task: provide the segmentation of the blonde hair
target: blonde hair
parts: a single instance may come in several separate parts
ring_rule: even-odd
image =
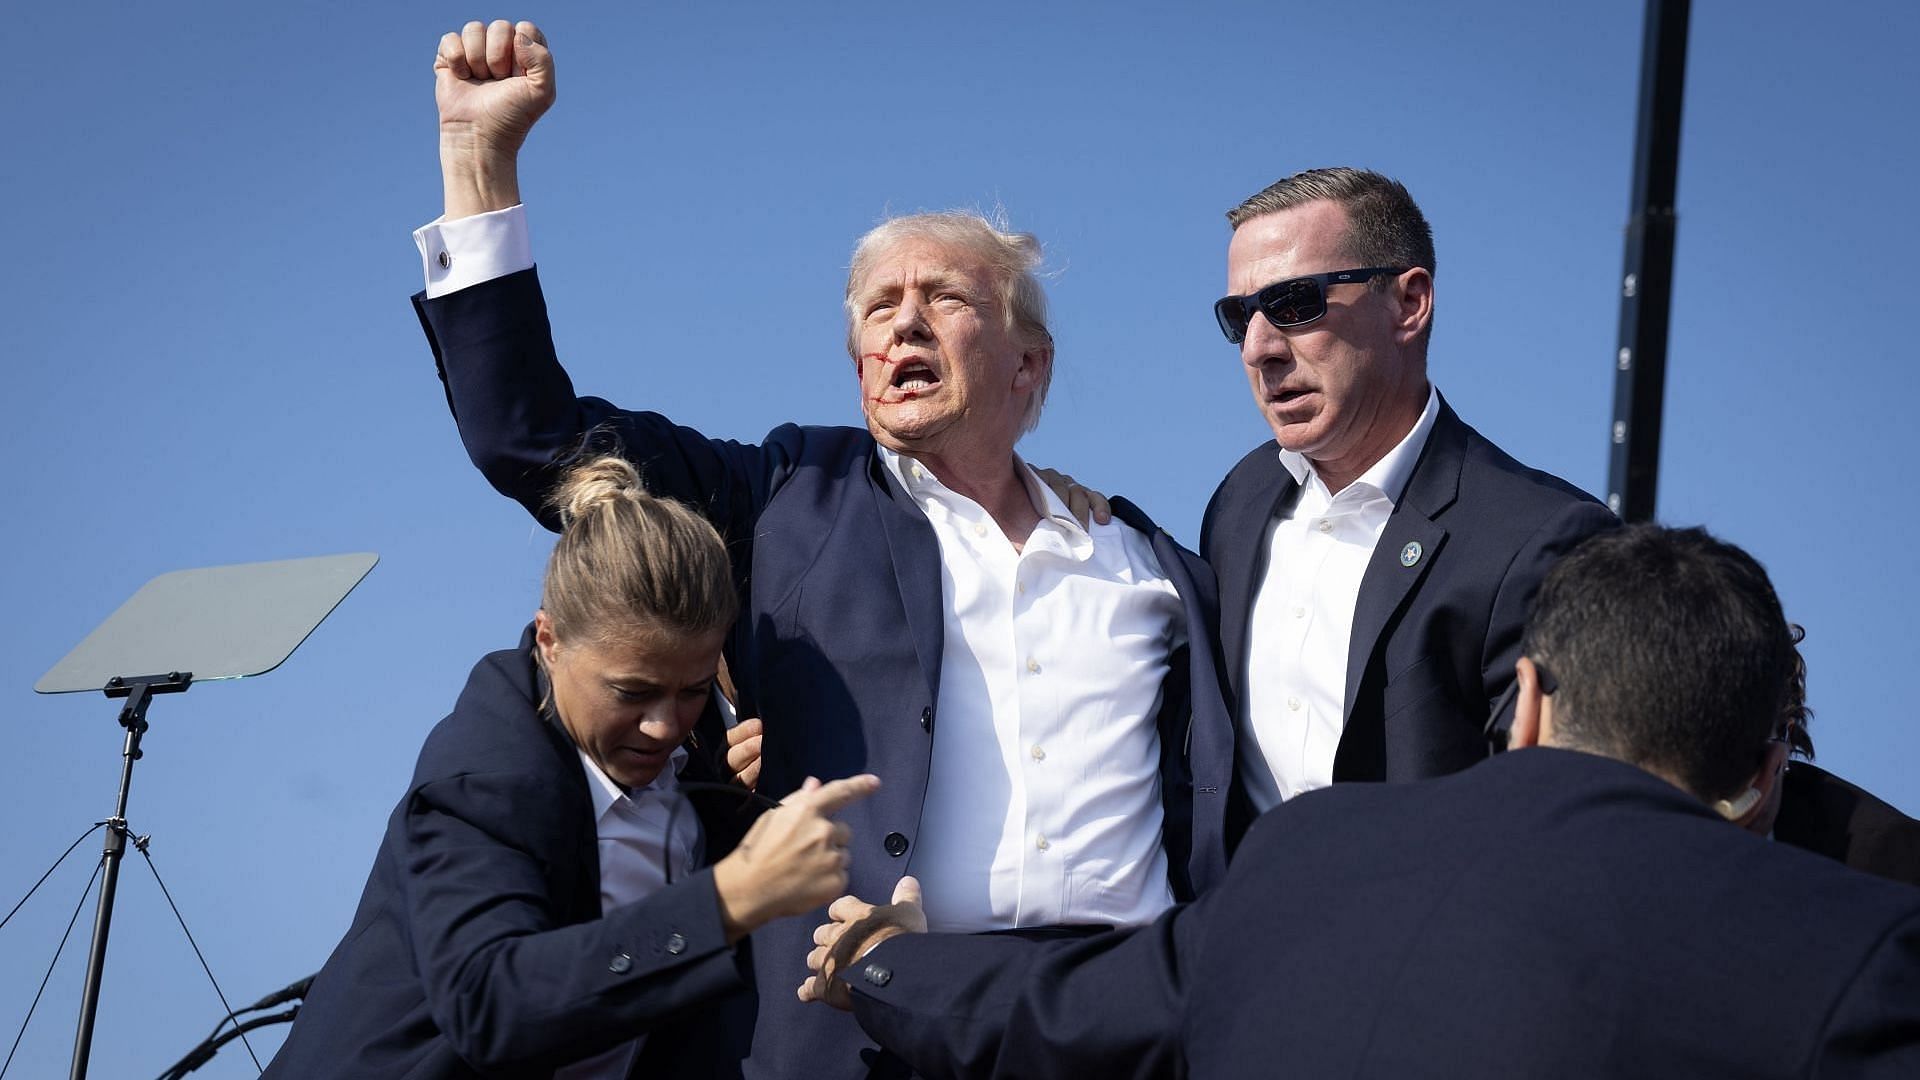
[[[986,263],[994,275],[995,295],[1007,328],[1015,332],[1025,346],[1052,348],[1053,339],[1048,326],[1047,298],[1038,272],[1044,258],[1040,241],[1032,234],[1012,231],[1005,222],[967,209],[891,217],[869,231],[856,241],[844,297],[848,326],[848,353],[858,360],[860,314],[855,293],[862,286],[875,261],[894,246],[917,239],[968,251]],[[1021,433],[1031,432],[1038,424],[1054,369],[1050,361],[1040,372],[1039,381],[1023,415]]]
[[[724,542],[711,524],[680,502],[647,494],[633,465],[622,457],[607,454],[571,467],[550,495],[549,503],[558,513],[564,529],[549,558],[541,601],[560,640],[624,641],[656,629],[697,636],[727,628],[735,617],[738,603]]]

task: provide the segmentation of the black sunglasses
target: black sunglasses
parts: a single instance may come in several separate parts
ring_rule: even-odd
[[[1306,325],[1320,319],[1327,311],[1325,288],[1334,284],[1366,282],[1379,275],[1404,273],[1406,268],[1377,268],[1338,271],[1287,279],[1269,285],[1249,296],[1227,296],[1216,302],[1214,309],[1220,328],[1230,342],[1237,344],[1243,342],[1255,310],[1264,314],[1274,326],[1283,328]]]

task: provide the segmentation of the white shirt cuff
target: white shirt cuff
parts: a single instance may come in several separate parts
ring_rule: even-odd
[[[414,231],[413,236],[422,259],[426,296],[431,299],[532,267],[533,263],[524,207],[517,205],[500,210],[447,221],[443,216]]]

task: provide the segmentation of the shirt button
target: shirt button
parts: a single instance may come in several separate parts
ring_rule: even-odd
[[[1290,710],[1297,711],[1301,708],[1302,703],[1298,697],[1290,696],[1287,700],[1287,705]]]
[[[1317,528],[1319,532],[1325,534],[1330,533],[1333,529],[1333,524],[1331,520],[1327,519],[1323,519],[1318,522]]]
[[[1305,617],[1307,612],[1305,606],[1296,606],[1293,610],[1293,615],[1296,619]]]
[[[671,955],[678,955],[684,952],[687,946],[687,942],[684,936],[678,932],[671,932],[665,940],[665,951]]]
[[[631,956],[626,953],[622,952],[614,955],[609,961],[608,970],[615,974],[624,974],[631,970],[633,963]]]
[[[450,254],[444,250],[438,253],[437,260],[438,264],[443,270],[450,268],[452,260]]]
[[[899,832],[891,832],[884,839],[884,848],[890,856],[899,857],[905,854],[909,847],[909,839]]]
[[[983,523],[975,523],[973,530],[976,536],[984,538],[988,533],[988,527]]]
[[[1019,595],[1024,595],[1026,588],[1024,582],[1016,582],[1016,593]]]
[[[922,479],[924,475],[923,471],[919,465],[916,464],[911,467],[910,472],[911,476],[917,480]]]
[[[1041,668],[1037,661],[1033,658],[1029,658],[1026,663],[1027,672],[1036,674],[1040,672]]]
[[[1046,753],[1043,747],[1037,744],[1030,749],[1030,755],[1034,761],[1041,761],[1045,759]]]
[[[1035,843],[1036,849],[1043,851],[1050,849],[1050,841],[1043,835],[1036,834]]]

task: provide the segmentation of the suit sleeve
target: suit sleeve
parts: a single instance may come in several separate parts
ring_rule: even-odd
[[[1584,499],[1567,503],[1530,536],[1509,564],[1494,597],[1483,651],[1482,684],[1485,696],[1483,707],[1490,713],[1497,707],[1510,714],[1511,705],[1500,700],[1514,681],[1514,665],[1520,656],[1522,635],[1534,595],[1552,566],[1584,539],[1619,525],[1619,519],[1604,506]],[[1488,724],[1505,728],[1509,722],[1506,716],[1488,716]]]
[[[1896,926],[1866,960],[1859,973],[1836,1004],[1826,1026],[1818,1060],[1806,1074],[1826,1080],[1870,1080],[1920,1077],[1920,913],[1915,913]]]
[[[747,985],[746,963],[726,942],[709,869],[589,922],[561,925],[548,876],[577,855],[567,845],[526,827],[524,808],[553,798],[532,775],[460,774],[425,784],[414,790],[396,823],[405,878],[407,914],[416,963],[434,1022],[463,1059],[481,1072],[548,1070],[617,1045],[676,1012]]]
[[[636,464],[649,491],[693,504],[730,540],[750,537],[754,518],[797,453],[798,428],[781,428],[763,446],[709,439],[656,413],[623,410],[600,398],[576,396],[571,380],[557,358],[537,271],[529,268],[431,300],[418,293],[413,302],[434,354],[449,405],[470,458],[496,490],[522,503],[545,527],[558,530],[558,519],[544,503],[564,464],[582,450],[620,453]]]
[[[1186,1075],[1182,1038],[1188,989],[1187,963],[1197,953],[1207,899],[1176,907],[1149,925],[1067,942],[1036,941],[1009,935],[916,934],[893,938],[876,947],[847,973],[855,1016],[870,1036],[928,1078],[1101,1077],[1168,1078]]]

